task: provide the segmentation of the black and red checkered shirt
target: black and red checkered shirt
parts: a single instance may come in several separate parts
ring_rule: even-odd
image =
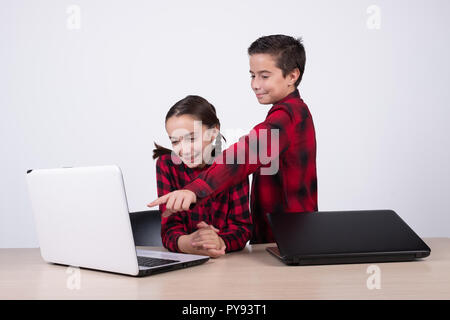
[[[261,243],[274,242],[274,238],[270,227],[267,221],[266,213],[279,212],[309,212],[318,211],[316,163],[316,141],[313,120],[308,108],[301,98],[297,89],[271,107],[264,122],[255,126],[250,134],[243,137],[217,157],[214,163],[196,179],[183,188],[193,191],[198,197],[198,205],[209,197],[233,185],[253,172],[251,198],[251,208],[253,223],[253,231],[250,243]],[[271,158],[271,162],[267,163],[260,155],[271,155],[271,140],[270,129],[278,129],[279,137],[278,141],[279,157]],[[262,170],[274,165],[273,161],[278,161],[278,170],[274,175],[263,174]],[[258,141],[263,140],[267,141],[266,145],[250,143],[255,136]],[[245,154],[245,161],[238,161],[238,154]],[[234,159],[230,165],[227,159]]]
[[[161,235],[163,244],[169,251],[180,252],[177,244],[179,236],[190,234],[197,230],[197,224],[203,221],[215,227],[221,231],[218,234],[223,240],[226,246],[226,252],[236,251],[244,248],[251,235],[252,222],[249,207],[249,184],[247,176],[243,178],[232,186],[223,190],[219,193],[200,204],[196,205],[192,210],[179,212],[166,218],[163,217],[161,223]],[[189,183],[195,179],[201,172],[206,170],[209,166],[201,169],[197,168],[189,168],[182,162],[178,165],[173,163],[170,154],[166,154],[159,157],[156,163],[157,187],[159,197],[178,189],[182,189]],[[158,207],[162,213],[167,209],[164,203]]]

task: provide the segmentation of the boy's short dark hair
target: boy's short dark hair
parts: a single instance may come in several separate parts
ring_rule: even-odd
[[[261,37],[252,43],[248,49],[248,54],[250,55],[263,53],[272,55],[276,60],[277,67],[281,69],[284,77],[290,72],[296,68],[300,69],[300,75],[295,84],[296,88],[301,81],[304,71],[306,59],[305,50],[301,38],[296,39],[290,36],[282,35],[270,35]]]

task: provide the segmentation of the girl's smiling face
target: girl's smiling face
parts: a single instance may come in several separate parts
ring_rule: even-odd
[[[190,168],[201,167],[205,165],[206,161],[205,157],[208,157],[211,153],[213,147],[212,143],[217,136],[219,127],[209,128],[199,120],[190,115],[185,114],[178,116],[173,116],[167,119],[166,124],[166,130],[171,141],[174,153]]]

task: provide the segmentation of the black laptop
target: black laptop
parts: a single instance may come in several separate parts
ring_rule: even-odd
[[[267,216],[278,247],[269,247],[265,249],[288,265],[310,265],[385,262],[410,261],[426,257],[430,255],[431,250],[417,234],[392,210],[367,210],[365,211],[337,211],[302,213],[268,213]]]

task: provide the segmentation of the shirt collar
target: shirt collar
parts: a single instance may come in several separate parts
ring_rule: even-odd
[[[296,87],[296,89],[285,97],[280,100],[277,102],[272,105],[274,105],[279,104],[285,102],[290,99],[295,98],[300,98],[300,95],[298,90]]]
[[[199,168],[201,167],[196,167],[192,168],[188,167],[183,161],[182,164],[184,166],[185,170],[193,172],[200,172],[204,170],[205,170],[211,166],[211,164],[207,164],[203,167]]]

